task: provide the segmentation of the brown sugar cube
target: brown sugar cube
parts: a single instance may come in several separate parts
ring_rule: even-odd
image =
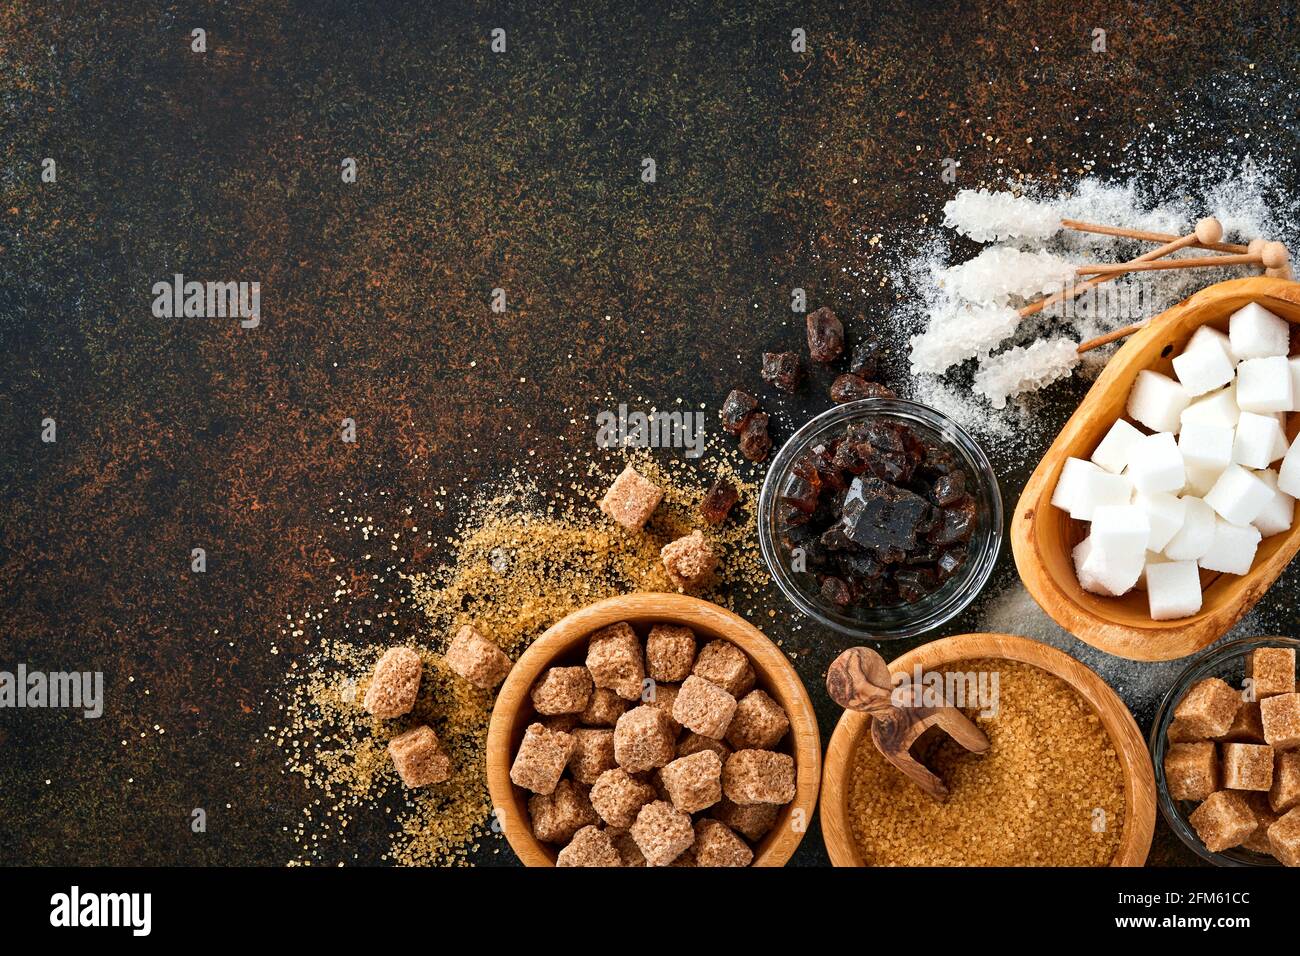
[[[705,750],[690,756],[677,758],[661,769],[660,778],[674,808],[685,813],[694,813],[716,804],[722,797],[721,781],[722,761],[716,753]]]
[[[1300,746],[1300,694],[1288,693],[1266,698],[1260,702],[1264,738],[1271,746],[1279,750],[1288,750]]]
[[[1282,816],[1269,827],[1267,833],[1273,856],[1285,866],[1292,867],[1300,866],[1300,807],[1295,807]]]
[[[674,703],[673,718],[682,726],[696,733],[717,739],[723,738],[736,710],[736,700],[732,695],[720,687],[700,677],[691,674],[682,685]]]
[[[596,812],[610,827],[629,828],[635,820],[637,814],[644,805],[657,798],[653,787],[632,777],[622,769],[614,768],[601,774],[591,789],[590,800]]]
[[[636,471],[632,466],[628,465],[618,476],[599,503],[600,510],[626,529],[634,531],[642,528],[662,499],[663,491]]]
[[[674,585],[685,590],[697,589],[707,584],[712,574],[719,564],[719,559],[711,544],[705,539],[701,531],[695,530],[691,534],[673,541],[661,549],[661,559],[668,576]]]
[[[1218,763],[1215,743],[1207,742],[1174,744],[1169,747],[1164,760],[1164,769],[1169,795],[1175,801],[1202,801],[1217,789]]]
[[[724,795],[723,799],[711,809],[710,814],[733,830],[739,832],[751,841],[757,842],[772,829],[780,812],[780,807],[775,804],[762,804],[740,805],[733,802]]]
[[[1269,791],[1273,783],[1274,750],[1266,745],[1228,743],[1222,745],[1222,765],[1224,788],[1234,790]]]
[[[1262,721],[1260,701],[1249,701],[1242,704],[1228,732],[1220,739],[1225,742],[1252,743],[1260,744],[1265,743]]]
[[[1189,815],[1189,821],[1206,847],[1213,852],[1219,852],[1241,845],[1257,828],[1256,820],[1243,793],[1225,790],[1212,794]]]
[[[557,854],[556,867],[619,867],[623,864],[620,856],[607,833],[593,825],[588,825],[578,830],[573,837],[572,841]]]
[[[753,859],[753,852],[746,843],[724,824],[715,819],[706,818],[698,821],[694,824],[695,840],[693,845],[695,865],[702,867],[748,867]]]
[[[1296,681],[1296,654],[1293,648],[1266,647],[1256,649],[1247,657],[1246,674],[1251,680],[1255,699],[1260,700],[1280,694],[1294,693]]]
[[[1180,722],[1187,731],[1203,739],[1220,737],[1228,732],[1242,702],[1240,694],[1219,678],[1208,678],[1193,685],[1176,707],[1174,713],[1175,719]]]
[[[457,633],[445,653],[445,660],[452,671],[479,688],[487,690],[495,689],[505,678],[513,666],[510,658],[493,642],[485,637],[472,625],[464,625]]]
[[[596,687],[612,689],[624,700],[634,700],[640,697],[645,676],[645,667],[641,644],[632,628],[627,623],[616,623],[600,630],[591,636],[586,659],[586,666]]]
[[[599,819],[586,792],[570,780],[562,779],[551,794],[536,794],[528,799],[528,809],[534,835],[539,841],[557,844],[567,844],[579,829],[585,826],[599,824]]]
[[[1167,739],[1170,744],[1202,741],[1206,739],[1193,731],[1185,723],[1175,719],[1170,722],[1167,732]]]
[[[651,689],[649,699],[644,702],[648,705],[653,706],[663,711],[669,719],[669,724],[675,736],[681,732],[682,727],[671,714],[677,697],[680,692],[680,685],[672,684],[654,684]]]
[[[580,717],[582,725],[597,727],[613,727],[618,719],[629,705],[612,690],[607,688],[595,688],[586,707]]]
[[[790,726],[788,718],[782,707],[762,689],[755,689],[738,701],[735,713],[727,731],[727,741],[736,749],[754,749],[763,750],[772,749],[784,737]]]
[[[377,663],[370,683],[363,699],[363,705],[366,711],[377,717],[388,719],[403,715],[411,711],[416,702],[421,676],[421,658],[417,652],[407,647],[394,647],[386,651]]]
[[[585,666],[549,667],[531,690],[532,703],[537,712],[544,715],[579,714],[585,710],[593,689],[592,679]]]
[[[677,748],[677,757],[684,757],[705,750],[715,752],[722,761],[732,752],[730,747],[720,740],[703,736],[692,731],[686,734],[679,740]]]
[[[610,729],[598,729],[580,728],[574,730],[572,735],[575,742],[574,749],[568,765],[569,770],[575,780],[583,784],[592,785],[602,773],[616,766],[614,754],[614,731]]]
[[[785,754],[759,750],[740,750],[728,757],[724,765],[722,780],[724,792],[729,799],[738,804],[768,803],[781,805],[792,801],[796,793],[794,763],[792,758]]]
[[[1266,795],[1257,793],[1248,793],[1247,798],[1248,804],[1255,818],[1256,824],[1256,830],[1241,844],[1242,848],[1266,855],[1272,855],[1272,848],[1267,835],[1267,829],[1281,816],[1272,810]]]
[[[548,730],[570,733],[579,726],[579,715],[575,714],[562,714],[543,718],[541,722]]]
[[[696,644],[694,633],[689,627],[656,623],[650,630],[646,643],[645,654],[649,677],[660,682],[682,682],[690,673],[695,660]]]
[[[746,655],[732,643],[722,640],[716,640],[706,645],[699,653],[692,671],[695,676],[702,678],[720,687],[737,699],[743,696],[753,687],[755,680],[754,672]]]
[[[1278,814],[1284,813],[1300,805],[1300,751],[1277,752],[1274,769],[1273,784],[1268,795],[1268,801],[1271,809]]]
[[[667,866],[675,868],[690,867],[697,867],[695,852],[695,848],[692,844]]]
[[[407,787],[415,788],[447,781],[452,775],[452,761],[442,750],[437,736],[430,727],[422,725],[389,740],[388,751],[400,777]]]
[[[619,766],[630,773],[647,771],[667,764],[675,755],[675,735],[666,715],[655,706],[641,705],[628,711],[618,719],[614,733],[615,758]]]
[[[641,808],[631,828],[631,834],[649,866],[668,866],[692,845],[695,838],[690,816],[673,808],[669,803],[660,800],[651,802]]]
[[[623,867],[646,867],[647,863],[643,854],[632,837],[629,829],[608,827],[604,830],[609,836],[621,859]]]
[[[515,757],[510,773],[511,780],[517,785],[537,793],[548,794],[553,792],[572,754],[575,742],[571,734],[550,730],[538,722],[528,726]]]

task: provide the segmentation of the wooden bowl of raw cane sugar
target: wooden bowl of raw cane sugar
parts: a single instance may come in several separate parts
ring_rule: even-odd
[[[1137,590],[1117,599],[1084,592],[1076,576],[1071,550],[1087,535],[1086,527],[1050,503],[1067,457],[1088,459],[1116,420],[1125,416],[1128,396],[1138,373],[1146,368],[1171,376],[1172,356],[1179,354],[1194,332],[1204,324],[1226,332],[1230,315],[1253,301],[1293,324],[1300,324],[1300,283],[1261,275],[1213,284],[1151,320],[1118,350],[1052,444],[1027,483],[1013,515],[1011,539],[1017,569],[1029,593],[1058,624],[1082,640],[1108,653],[1143,662],[1177,659],[1201,650],[1225,634],[1262,596],[1300,548],[1300,521],[1289,530],[1262,540],[1249,573],[1240,576],[1202,571],[1203,604],[1200,611],[1191,617],[1162,621],[1151,620],[1145,594]],[[1287,420],[1286,437],[1293,440],[1300,426],[1300,414],[1292,413]]]
[[[795,765],[796,797],[782,808],[773,827],[754,848],[753,866],[776,867],[786,864],[798,846],[815,809],[821,776],[821,744],[815,713],[805,687],[784,653],[754,626],[732,612],[706,601],[681,594],[644,592],[606,599],[574,612],[547,630],[520,656],[500,690],[490,720],[486,748],[488,786],[496,818],[513,850],[525,866],[554,866],[557,849],[536,839],[529,824],[528,791],[514,785],[510,778],[511,764],[527,726],[537,719],[529,692],[543,671],[552,666],[570,666],[584,663],[589,635],[609,625],[627,621],[642,637],[652,623],[683,624],[694,631],[700,644],[717,638],[731,642],[747,655],[755,673],[755,687],[763,689],[786,711],[791,728],[781,749],[791,753]]]

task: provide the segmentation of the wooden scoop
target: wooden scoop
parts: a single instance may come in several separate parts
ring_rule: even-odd
[[[888,666],[878,653],[866,647],[853,647],[844,652],[829,666],[826,685],[829,696],[844,708],[870,714],[873,718],[871,728],[872,740],[881,755],[932,797],[943,802],[950,793],[943,781],[915,759],[909,749],[927,729],[936,725],[967,750],[976,753],[986,752],[990,745],[984,733],[956,708],[950,706],[928,707],[920,704],[922,688],[914,684],[903,685],[900,689],[906,706],[896,706],[893,697],[894,688]]]

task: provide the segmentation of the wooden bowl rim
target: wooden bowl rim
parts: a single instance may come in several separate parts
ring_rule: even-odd
[[[1111,687],[1087,666],[1060,650],[1025,637],[996,633],[970,633],[937,640],[908,651],[890,663],[890,671],[909,671],[918,664],[923,670],[954,662],[984,658],[1006,659],[1036,666],[1064,680],[1089,703],[1109,735],[1120,763],[1124,780],[1125,820],[1120,844],[1110,866],[1143,866],[1149,853],[1154,831],[1156,812],[1156,784],[1150,755],[1143,737],[1128,708]],[[833,731],[825,760],[821,807],[822,835],[834,867],[865,866],[849,824],[848,800],[850,796],[853,754],[862,736],[870,727],[869,715],[845,710]]]
[[[681,623],[710,637],[731,640],[749,656],[758,678],[756,686],[765,688],[785,707],[791,724],[790,739],[796,770],[796,797],[783,808],[772,831],[758,845],[752,866],[784,866],[802,840],[815,811],[821,778],[821,745],[817,720],[808,691],[787,656],[760,630],[733,612],[702,599],[670,592],[638,592],[604,599],[569,614],[547,630],[522,653],[498,693],[490,719],[486,746],[487,780],[493,807],[506,810],[497,816],[507,841],[525,866],[554,866],[555,851],[538,841],[527,824],[527,792],[515,786],[508,775],[513,756],[515,720],[519,704],[527,701],[530,688],[542,670],[597,629],[619,621]],[[798,830],[789,823],[795,810],[802,811],[804,826]]]
[[[1137,623],[1105,616],[1091,606],[1086,606],[1064,589],[1047,570],[1039,543],[1038,516],[1051,508],[1050,497],[1059,468],[1086,428],[1080,414],[1095,394],[1115,386],[1122,379],[1131,381],[1142,368],[1129,369],[1125,357],[1141,352],[1153,339],[1163,338],[1166,328],[1193,311],[1202,315],[1191,330],[1224,318],[1215,307],[1225,299],[1243,297],[1256,301],[1272,299],[1300,308],[1300,282],[1254,275],[1210,285],[1155,317],[1116,352],[1074,413],[1068,419],[1028,480],[1011,517],[1011,547],[1019,576],[1034,600],[1061,626],[1081,640],[1108,653],[1138,661],[1174,660],[1193,654],[1218,640],[1262,597],[1300,547],[1300,522],[1283,534],[1285,539],[1273,557],[1239,578],[1233,594],[1192,617],[1175,621],[1144,621]]]

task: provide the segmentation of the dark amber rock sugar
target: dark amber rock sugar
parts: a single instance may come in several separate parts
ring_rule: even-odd
[[[763,353],[761,376],[765,382],[786,393],[795,393],[802,376],[802,368],[799,357],[795,352]]]
[[[833,362],[840,357],[844,349],[844,329],[840,320],[830,308],[822,307],[806,316],[806,324],[809,353],[813,361],[825,364]]]
[[[894,398],[897,394],[891,389],[878,383],[869,381],[857,374],[845,373],[836,377],[830,388],[830,397],[837,405],[868,398]]]
[[[725,398],[720,412],[723,429],[731,435],[740,435],[748,419],[758,409],[758,402],[753,396],[739,389],[733,389]]]
[[[766,413],[754,412],[746,421],[741,431],[739,445],[741,453],[749,460],[755,462],[762,462],[767,458],[772,446],[772,442],[768,432],[769,417]]]
[[[719,479],[709,488],[699,506],[698,510],[701,517],[708,523],[712,525],[718,525],[723,523],[738,500],[738,493],[733,483],[723,479]]]

